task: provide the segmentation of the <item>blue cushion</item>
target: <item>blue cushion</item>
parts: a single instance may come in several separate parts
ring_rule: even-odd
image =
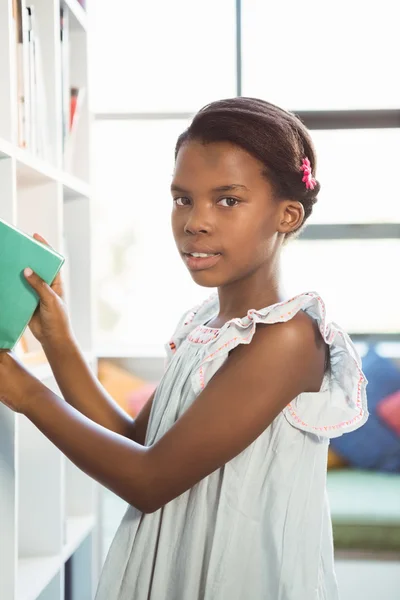
[[[343,436],[331,439],[331,448],[348,461],[352,466],[364,469],[371,469],[389,472],[400,472],[400,438],[385,423],[377,414],[376,409],[381,400],[400,389],[400,371],[392,361],[377,354],[374,348],[370,348],[362,363],[362,367],[368,381],[367,390],[368,407],[370,415],[366,423],[360,428]]]

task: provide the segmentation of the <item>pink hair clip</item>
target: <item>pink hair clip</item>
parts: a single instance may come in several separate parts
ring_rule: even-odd
[[[302,159],[302,164],[300,168],[300,170],[302,170],[304,174],[302,181],[306,183],[306,188],[309,189],[313,190],[317,183],[317,181],[312,177],[312,173],[311,166],[309,159],[306,157]]]

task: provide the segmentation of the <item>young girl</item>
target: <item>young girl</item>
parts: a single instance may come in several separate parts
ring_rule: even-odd
[[[293,298],[284,298],[279,279],[279,262],[282,246],[298,233],[311,213],[321,185],[316,180],[316,156],[308,131],[295,115],[259,99],[239,97],[213,102],[201,109],[177,141],[172,186],[172,226],[177,249],[197,285],[217,289],[203,303],[183,314],[167,346],[167,367],[157,389],[133,422],[100,387],[82,358],[63,303],[61,279],[57,278],[50,289],[36,274],[26,277],[41,299],[30,326],[42,344],[66,402],[33,378],[10,352],[1,354],[0,398],[13,409],[23,413],[81,469],[130,503],[106,558],[96,597],[100,600],[337,600],[338,592],[334,569],[332,530],[326,488],[328,439],[359,428],[367,419],[366,382],[356,351],[346,332],[326,320],[324,302],[316,292],[306,291]]]

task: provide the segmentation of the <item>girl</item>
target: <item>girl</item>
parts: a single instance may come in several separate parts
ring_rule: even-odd
[[[359,428],[367,419],[366,382],[356,351],[346,332],[326,320],[324,302],[317,293],[307,291],[287,300],[283,295],[278,276],[281,247],[301,230],[317,199],[316,156],[308,131],[295,115],[259,99],[240,97],[210,103],[197,113],[188,129],[177,139],[172,186],[172,228],[178,250],[196,284],[217,289],[206,301],[183,315],[166,347],[168,365],[157,389],[134,421],[109,398],[84,362],[64,307],[60,275],[50,288],[35,274],[26,277],[41,300],[29,327],[42,344],[66,402],[33,378],[10,352],[2,353],[0,373],[0,397],[13,409],[24,413],[53,443],[81,469],[130,503],[107,556],[97,592],[98,600],[337,600],[338,592],[334,569],[332,531],[326,488],[328,439]]]

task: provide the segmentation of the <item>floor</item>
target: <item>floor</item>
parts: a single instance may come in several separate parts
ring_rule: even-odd
[[[336,571],[340,589],[340,600],[378,600],[382,598],[386,600],[400,600],[400,562],[393,562],[343,560],[336,560]],[[103,493],[103,559],[105,559],[107,552],[117,528],[126,509],[126,503],[104,488]]]

